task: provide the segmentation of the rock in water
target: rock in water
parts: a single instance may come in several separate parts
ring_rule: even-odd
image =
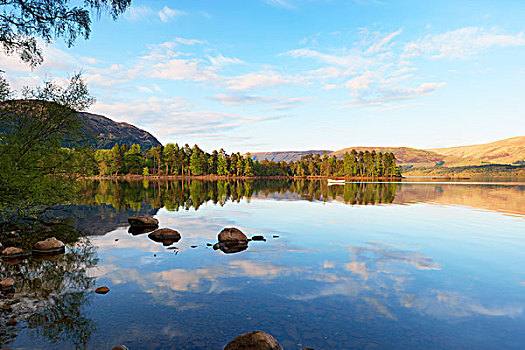
[[[247,236],[241,231],[239,229],[235,228],[231,227],[233,228],[226,228],[221,231],[218,236],[218,239],[219,243],[227,243],[225,244],[234,243],[247,242],[248,240]]]
[[[106,286],[101,286],[103,287],[99,287],[95,289],[95,293],[100,294],[106,294],[111,290]]]
[[[219,249],[223,252],[227,254],[229,254],[241,252],[247,249],[248,247],[248,241],[244,242],[240,241],[241,242],[220,243],[219,245]]]
[[[9,260],[19,259],[23,259],[29,256],[29,253],[19,248],[13,247],[7,247],[9,248],[5,248],[2,252],[2,259]]]
[[[114,347],[113,346],[112,350],[130,350],[124,345],[118,345]]]
[[[0,290],[7,290],[12,289],[14,285],[14,280],[11,278],[10,278],[0,281]]]
[[[267,240],[263,237],[265,236],[260,235],[256,235],[251,237],[252,241],[265,241]]]
[[[130,226],[127,232],[133,235],[138,235],[151,232],[155,230],[158,226],[147,227],[137,226]]]
[[[47,240],[40,241],[35,244],[34,247],[33,253],[36,254],[53,254],[64,253],[65,251],[65,246],[63,242],[53,237],[50,238],[45,239]]]
[[[267,333],[260,331],[253,331],[238,336],[226,345],[225,350],[283,350],[274,337]]]
[[[158,227],[158,220],[154,218],[150,217],[140,216],[133,216],[129,218],[128,217],[128,222],[131,226],[140,227]]]
[[[174,243],[180,241],[181,237],[180,233],[172,229],[166,228],[161,228],[163,229],[158,229],[149,234],[148,237],[156,242],[169,243],[164,245],[170,245]]]

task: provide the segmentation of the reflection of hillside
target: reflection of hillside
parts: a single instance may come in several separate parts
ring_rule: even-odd
[[[128,226],[128,217],[135,215],[142,215],[151,216],[156,215],[158,209],[155,209],[148,205],[144,205],[137,211],[130,209],[124,209],[116,210],[113,206],[105,204],[101,204],[97,205],[71,205],[66,208],[66,216],[71,217],[76,228],[86,235],[103,235],[119,227]]]
[[[427,202],[448,205],[458,205],[519,215],[525,215],[525,186],[516,185],[512,186],[498,185],[482,185],[472,184],[467,185],[445,184],[402,184],[396,194],[394,203],[406,203]]]
[[[169,211],[174,211],[194,209],[198,210],[202,204],[209,202],[220,205],[252,198],[278,200],[336,201],[352,205],[417,203],[419,202],[466,206],[521,215],[525,215],[525,185],[513,185],[446,184],[366,183],[348,183],[343,186],[328,186],[325,181],[293,180],[269,180],[247,181],[236,180],[228,181],[177,180],[175,181],[136,181],[132,182],[98,181],[87,182],[82,185],[82,200],[67,208],[68,216],[73,217],[76,227],[91,235],[100,235],[126,225],[128,217],[136,214],[152,216],[156,214],[159,208],[164,208]]]

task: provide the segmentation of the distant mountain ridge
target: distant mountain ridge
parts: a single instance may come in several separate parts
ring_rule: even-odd
[[[121,145],[125,144],[129,146],[136,144],[140,145],[141,149],[149,149],[153,147],[161,146],[161,144],[153,135],[148,132],[130,124],[123,122],[116,122],[104,116],[85,112],[79,114],[85,121],[84,130],[88,136],[88,142],[94,147],[100,149],[111,149],[117,143]]]
[[[428,150],[431,151],[448,156],[453,156],[473,160],[480,160],[483,162],[495,164],[512,164],[518,162],[524,161],[525,157],[525,136],[520,136],[506,139],[484,144],[465,146],[432,149]]]
[[[448,167],[469,166],[493,164],[519,164],[525,161],[525,136],[519,136],[484,144],[432,149],[419,149],[407,147],[350,147],[331,152],[326,150],[328,155],[342,158],[346,152],[350,152],[354,148],[357,152],[361,151],[392,152],[396,156],[399,165],[406,167],[412,167],[416,168],[440,166]],[[252,158],[260,160],[265,159],[277,161],[283,160],[290,161],[295,161],[300,160],[301,156],[314,152],[311,151],[293,151],[289,152],[257,152],[251,153]],[[321,155],[326,151],[319,151]]]
[[[329,150],[309,150],[307,151],[290,151],[268,152],[256,152],[251,154],[252,159],[260,161],[266,159],[269,161],[273,161],[278,162],[285,161],[287,162],[299,160],[303,156],[307,155],[311,153],[315,156],[317,154],[322,156],[325,152],[328,153],[333,153]]]

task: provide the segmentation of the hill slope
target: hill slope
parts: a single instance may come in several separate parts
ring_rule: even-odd
[[[481,163],[504,164],[511,164],[525,160],[525,136],[520,136],[518,137],[510,138],[489,143],[476,145],[433,149],[427,150],[448,156],[454,156]]]
[[[307,151],[288,151],[274,152],[255,152],[250,154],[252,159],[260,161],[266,159],[270,161],[280,162],[281,161],[285,161],[287,162],[300,160],[302,156],[310,154],[311,152],[314,156],[318,154],[322,156],[325,152],[329,154],[333,151],[327,150],[309,150]]]
[[[396,156],[399,165],[407,167],[420,168],[426,167],[427,168],[439,166],[448,167],[457,167],[474,166],[492,164],[514,164],[525,161],[525,136],[521,136],[502,140],[486,144],[433,149],[418,149],[406,147],[351,147],[332,152],[326,151],[329,155],[333,155],[338,158],[342,158],[346,152],[350,152],[354,148],[357,152],[361,151],[392,152]],[[252,158],[261,160],[265,159],[277,161],[298,161],[302,156],[310,153],[322,155],[325,151],[319,151],[268,152],[262,152],[252,153]]]
[[[375,152],[393,152],[397,160],[398,165],[405,166],[429,167],[434,166],[439,162],[444,162],[457,161],[453,157],[449,157],[430,151],[405,147],[351,147],[330,153],[338,158],[342,158],[346,152],[351,152],[353,148],[358,152],[362,151],[363,152],[367,151],[371,152],[375,149]]]
[[[104,116],[84,112],[79,114],[86,120],[84,129],[88,136],[92,145],[93,146],[100,149],[110,149],[117,143],[120,145],[125,144],[131,146],[132,144],[136,144],[140,145],[141,149],[151,149],[149,148],[160,146],[161,144],[153,135],[128,123],[122,122],[116,122]]]

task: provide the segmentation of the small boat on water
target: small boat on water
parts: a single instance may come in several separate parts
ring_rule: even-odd
[[[328,185],[344,185],[346,181],[347,180],[341,179],[331,179],[329,178],[327,179]]]

